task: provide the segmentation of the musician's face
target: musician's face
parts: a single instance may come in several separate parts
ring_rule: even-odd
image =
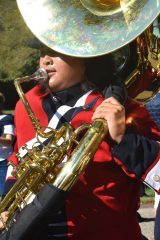
[[[84,61],[81,59],[68,56],[49,50],[49,52],[46,51],[42,52],[40,59],[40,67],[44,68],[47,72],[49,77],[48,82],[49,88],[54,92],[63,90],[74,85],[78,83],[84,79],[84,71],[85,73]]]

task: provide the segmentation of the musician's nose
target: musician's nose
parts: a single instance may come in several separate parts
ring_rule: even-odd
[[[53,63],[53,58],[47,55],[43,56],[45,57],[41,57],[41,62],[43,66],[46,66],[54,64]]]

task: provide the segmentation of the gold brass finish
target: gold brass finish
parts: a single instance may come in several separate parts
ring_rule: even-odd
[[[85,8],[95,15],[100,16],[101,16],[114,15],[112,14],[119,12],[117,11],[121,11],[120,0],[99,0],[101,1],[95,0],[80,0],[80,1]]]
[[[44,77],[45,82],[45,70],[40,69],[35,74],[30,77],[27,77],[15,79],[15,86],[29,116],[33,126],[37,134],[37,143],[36,141],[30,150],[25,144],[22,148],[26,150],[27,154],[23,157],[17,154],[20,162],[18,166],[13,166],[13,170],[12,175],[18,180],[0,203],[0,214],[7,209],[9,213],[8,218],[5,228],[9,227],[9,226],[13,220],[13,216],[17,210],[19,211],[31,201],[32,201],[35,194],[39,192],[42,187],[47,183],[51,183],[61,189],[66,191],[70,190],[72,186],[86,167],[89,162],[92,158],[99,145],[106,134],[106,130],[104,130],[104,124],[103,120],[97,120],[92,125],[88,124],[85,124],[76,129],[74,132],[69,124],[64,124],[60,129],[56,130],[50,128],[45,132],[39,124],[39,122],[33,113],[20,85],[24,81],[34,80],[38,81],[39,72],[41,72],[40,81]],[[38,139],[42,137],[49,141],[46,145]],[[85,131],[86,133],[79,143],[79,136]],[[75,150],[73,152],[73,145],[75,146]]]
[[[137,53],[138,55],[137,67],[131,73],[124,82],[128,90],[130,96],[143,103],[147,103],[151,98],[155,96],[155,95],[160,89],[160,73],[159,75],[160,67],[160,31],[159,16],[152,24],[152,25],[145,30],[141,35],[137,37],[136,42],[137,48],[135,54]],[[151,77],[147,78],[147,75]]]
[[[30,80],[39,81],[46,81],[47,77],[48,79],[48,75],[47,72],[43,69],[41,68],[33,74],[33,75],[15,79],[14,83],[17,91],[18,92],[21,99],[29,116],[35,130],[38,134],[39,135],[43,137],[47,137],[46,134],[43,133],[42,129],[43,128],[39,126],[39,122],[38,120],[32,111],[32,110],[29,105],[27,100],[22,90],[20,83],[27,82],[32,81]]]
[[[84,171],[90,161],[93,157],[95,153],[102,141],[106,135],[107,131],[106,121],[102,120],[104,119],[99,119],[94,122],[90,127],[73,152],[70,158],[65,164],[63,168],[60,171],[55,178],[53,182],[53,185],[65,191],[70,191],[73,186],[78,179],[79,177]]]

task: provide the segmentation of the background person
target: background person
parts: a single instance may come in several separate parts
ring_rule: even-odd
[[[0,194],[2,197],[4,189],[4,185],[7,169],[7,159],[11,154],[13,150],[12,143],[13,145],[14,133],[14,128],[13,117],[11,114],[7,114],[3,113],[5,98],[3,94],[1,92],[0,95]]]
[[[158,92],[146,105],[147,108],[152,118],[155,122],[157,125],[160,132],[160,92]],[[154,208],[156,215],[155,219],[154,232],[154,236],[155,240],[160,240],[160,195],[156,193],[155,192]]]

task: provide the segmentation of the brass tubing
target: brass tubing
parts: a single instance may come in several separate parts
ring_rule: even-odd
[[[107,132],[106,121],[99,119],[100,120],[96,120],[88,130],[78,145],[73,152],[70,158],[66,163],[64,166],[57,175],[55,179],[52,184],[56,187],[60,189],[65,191],[69,191],[78,179],[81,174],[83,173],[89,162],[93,157],[95,153],[102,141],[106,135]]]

